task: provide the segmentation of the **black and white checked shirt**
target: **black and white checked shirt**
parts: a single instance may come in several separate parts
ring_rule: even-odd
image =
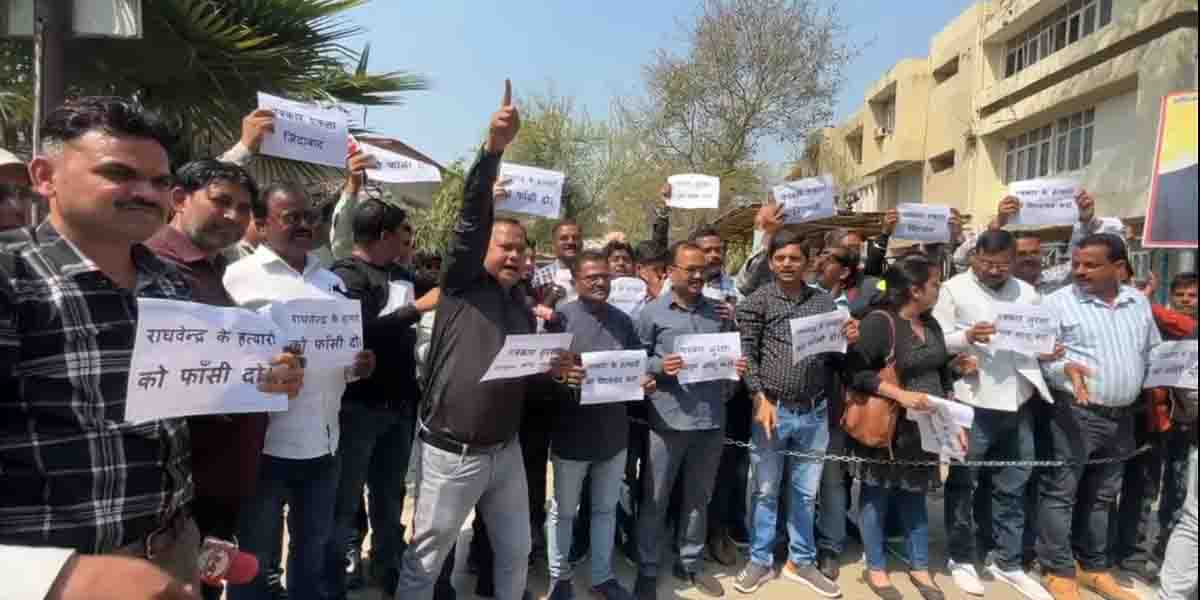
[[[181,275],[138,244],[131,251],[138,272],[136,294],[120,289],[46,222],[38,230],[39,245],[25,244],[9,248],[0,260],[0,544],[65,547],[88,553],[105,553],[137,541],[158,528],[192,499],[189,433],[183,420],[158,421],[134,426],[124,422],[126,385],[136,332],[137,297],[190,300],[190,289]]]
[[[835,392],[838,363],[832,354],[820,354],[806,358],[794,366],[790,323],[792,319],[819,315],[837,310],[835,303],[830,295],[806,286],[801,295],[794,299],[786,295],[774,281],[759,288],[738,305],[738,327],[741,335],[743,354],[749,363],[745,381],[750,394],[764,392],[770,401],[784,405],[817,405]]]

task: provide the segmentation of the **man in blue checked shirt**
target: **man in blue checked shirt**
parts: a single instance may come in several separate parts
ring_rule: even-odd
[[[1042,365],[1055,400],[1050,427],[1053,458],[1077,463],[1097,459],[1126,456],[1134,451],[1135,403],[1140,395],[1151,349],[1162,341],[1147,299],[1134,288],[1120,284],[1121,274],[1128,264],[1127,249],[1119,236],[1102,233],[1083,237],[1072,258],[1073,284],[1047,297],[1043,303],[1060,317],[1060,341],[1065,349],[1065,357]],[[1109,513],[1122,486],[1123,463],[1078,465],[1048,470],[1041,480],[1040,528],[1037,553],[1046,575],[1046,588],[1056,600],[1077,600],[1080,584],[1110,600],[1138,600],[1135,594],[1119,586],[1109,570],[1108,543]]]

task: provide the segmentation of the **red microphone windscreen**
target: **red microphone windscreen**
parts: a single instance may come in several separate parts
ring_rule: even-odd
[[[227,583],[234,585],[241,585],[249,583],[255,578],[259,571],[259,560],[252,554],[235,550],[230,557],[230,564],[224,578]]]

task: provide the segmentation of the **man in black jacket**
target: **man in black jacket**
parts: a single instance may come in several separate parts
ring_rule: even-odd
[[[330,580],[334,582],[334,598],[346,596],[346,561],[357,564],[358,555],[356,516],[360,508],[364,483],[370,486],[372,501],[370,505],[374,573],[380,575],[385,589],[394,588],[397,579],[395,563],[402,550],[403,530],[399,508],[405,499],[405,477],[415,431],[416,407],[420,397],[416,374],[416,332],[412,325],[436,305],[436,291],[416,299],[410,274],[394,265],[411,252],[412,230],[404,210],[377,200],[368,200],[359,206],[353,216],[354,249],[351,256],[336,262],[330,269],[343,280],[348,297],[362,301],[365,344],[387,368],[378,369],[372,376],[347,385],[339,418],[343,434],[340,450],[342,464],[335,513],[335,530],[329,550]]]
[[[518,221],[495,218],[492,191],[503,152],[519,130],[519,115],[511,100],[511,86],[508,82],[500,110],[493,116],[486,143],[465,179],[464,198],[442,276],[442,293],[427,359],[426,394],[419,409],[420,472],[411,543],[403,559],[395,596],[409,600],[429,600],[433,596],[435,579],[469,512],[476,507],[487,525],[496,560],[494,569],[497,600],[518,600],[524,596],[531,545],[525,470],[517,439],[529,377],[480,381],[509,335],[534,333],[534,323],[523,294],[514,288],[522,277],[527,235]],[[553,357],[551,372],[566,381],[578,381],[580,374],[560,352]]]

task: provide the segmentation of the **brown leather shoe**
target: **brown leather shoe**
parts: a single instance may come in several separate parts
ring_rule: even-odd
[[[1055,600],[1081,600],[1078,584],[1075,578],[1063,577],[1051,574],[1046,574],[1043,582],[1046,588]]]
[[[1120,586],[1109,571],[1088,571],[1080,569],[1079,581],[1082,586],[1094,592],[1107,600],[1141,600],[1139,595]]]

